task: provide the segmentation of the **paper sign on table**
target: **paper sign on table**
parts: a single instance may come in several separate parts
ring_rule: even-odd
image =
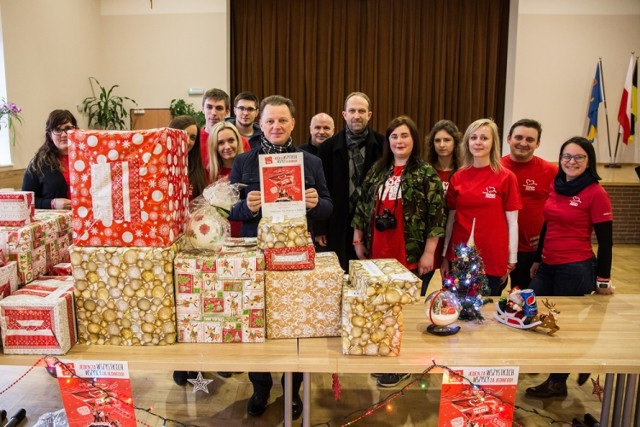
[[[439,414],[439,427],[461,427],[475,425],[503,427],[508,427],[512,425],[519,370],[518,366],[505,366],[503,367],[461,367],[451,368],[452,372],[448,370],[444,371]]]
[[[56,365],[57,376],[69,427],[103,426],[136,427],[136,422],[127,361],[105,361],[83,360],[81,361],[65,361],[61,364]]]

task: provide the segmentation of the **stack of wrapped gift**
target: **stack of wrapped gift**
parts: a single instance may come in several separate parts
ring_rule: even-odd
[[[204,250],[188,250],[178,253],[174,261],[176,281],[176,302],[178,329],[178,342],[232,343],[249,342],[265,342],[264,270],[264,255],[254,247],[223,247],[221,254]]]
[[[58,275],[54,270],[55,265],[61,263],[69,263],[69,246],[71,245],[72,235],[71,227],[72,215],[70,211],[56,210],[41,210],[36,210],[35,219],[39,222],[43,224],[45,231],[46,272],[46,274],[53,275]]]
[[[307,231],[306,217],[299,217],[279,221],[271,218],[262,218],[258,227],[258,246],[264,249],[266,264],[265,285],[266,301],[267,335],[268,339],[334,336],[340,336],[342,277],[344,273],[341,268],[337,256],[333,253],[316,253]]]
[[[4,256],[2,250],[0,250],[0,300],[14,292],[18,289],[17,262],[13,261],[7,261]]]
[[[187,137],[184,131],[164,128],[140,131],[77,131],[69,134],[70,146],[69,150],[72,212],[73,245],[71,253],[80,343],[124,345],[164,345],[176,342],[176,327],[173,267],[173,260],[181,244],[179,238],[183,232],[188,210],[189,186],[187,160]]]
[[[373,260],[351,260],[349,267],[349,281],[344,284],[342,306],[342,344],[343,354],[379,356],[399,356],[403,327],[402,306],[420,300],[421,280],[395,259],[375,259]]]
[[[33,191],[0,191],[0,226],[15,226],[20,227],[34,222],[35,208],[35,200]]]
[[[70,278],[66,280],[53,279],[37,280],[10,295],[0,301],[0,327],[2,334],[3,352],[7,354],[65,354],[75,342],[77,334],[73,305],[73,282]]]
[[[19,285],[26,284],[32,281],[42,275],[46,273],[46,235],[44,223],[35,221],[23,226],[0,226],[0,247],[6,255],[8,259],[17,263],[18,281]]]

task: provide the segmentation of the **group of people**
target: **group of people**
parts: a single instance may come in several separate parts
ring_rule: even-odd
[[[277,94],[260,101],[252,92],[241,92],[234,100],[235,117],[230,118],[230,97],[220,89],[211,89],[203,95],[204,128],[200,130],[191,116],[176,116],[168,126],[186,131],[189,138],[189,178],[192,198],[199,196],[207,185],[221,179],[246,185],[230,214],[233,236],[255,237],[261,216],[259,155],[302,151],[304,161],[305,199],[309,228],[318,250],[335,251],[345,272],[351,259],[394,258],[423,279],[422,296],[437,268],[446,277],[456,245],[467,242],[473,230],[475,243],[483,258],[492,296],[500,296],[510,277],[512,287],[532,288],[538,296],[576,296],[597,292],[603,294],[613,293],[610,277],[612,250],[612,208],[606,191],[599,185],[594,147],[583,137],[572,137],[561,146],[557,166],[534,155],[541,142],[542,127],[536,120],[524,119],[512,124],[507,139],[511,151],[502,158],[497,124],[489,119],[479,119],[468,126],[463,136],[451,120],[438,120],[422,144],[416,123],[405,115],[391,120],[383,136],[371,128],[372,107],[368,95],[357,91],[346,96],[343,113],[345,128],[336,133],[333,117],[321,112],[311,119],[309,141],[298,148],[291,137],[296,122],[293,101]],[[47,119],[44,142],[25,171],[22,189],[35,192],[37,208],[70,209],[67,132],[77,128],[77,122],[68,110],[54,110]],[[250,416],[259,416],[266,410],[273,381],[270,373],[248,373],[254,389],[246,410]],[[526,394],[535,397],[566,396],[567,374],[552,374],[543,384],[527,389]],[[293,374],[293,419],[303,414],[299,391],[303,374]],[[408,374],[375,374],[378,386],[391,387],[403,380]],[[182,385],[194,373],[176,371],[173,380]],[[591,234],[594,229],[598,242],[597,258],[592,252]]]

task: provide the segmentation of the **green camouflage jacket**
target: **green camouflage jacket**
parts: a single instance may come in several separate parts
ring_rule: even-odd
[[[404,238],[408,264],[413,264],[418,262],[424,251],[427,238],[444,236],[444,229],[446,220],[444,196],[442,183],[433,167],[421,161],[411,166],[407,165],[403,171],[401,183],[403,217],[404,221]],[[372,226],[375,215],[375,205],[377,198],[376,190],[386,181],[393,172],[393,165],[385,171],[379,172],[374,168],[370,169],[362,185],[352,224],[354,228],[364,231],[364,244],[370,252],[372,239]]]

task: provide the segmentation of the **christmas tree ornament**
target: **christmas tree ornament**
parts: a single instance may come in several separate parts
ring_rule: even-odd
[[[449,291],[445,288],[430,294],[426,299],[424,305],[425,312],[429,320],[432,324],[427,327],[427,332],[435,335],[444,336],[455,334],[460,330],[460,326],[452,325],[457,321],[461,311],[461,305],[455,293]]]
[[[195,393],[199,390],[206,392],[207,394],[209,393],[208,388],[208,384],[214,381],[213,380],[205,379],[204,379],[201,372],[198,372],[197,378],[193,379],[187,379],[188,383],[189,381],[193,386],[193,392]]]

